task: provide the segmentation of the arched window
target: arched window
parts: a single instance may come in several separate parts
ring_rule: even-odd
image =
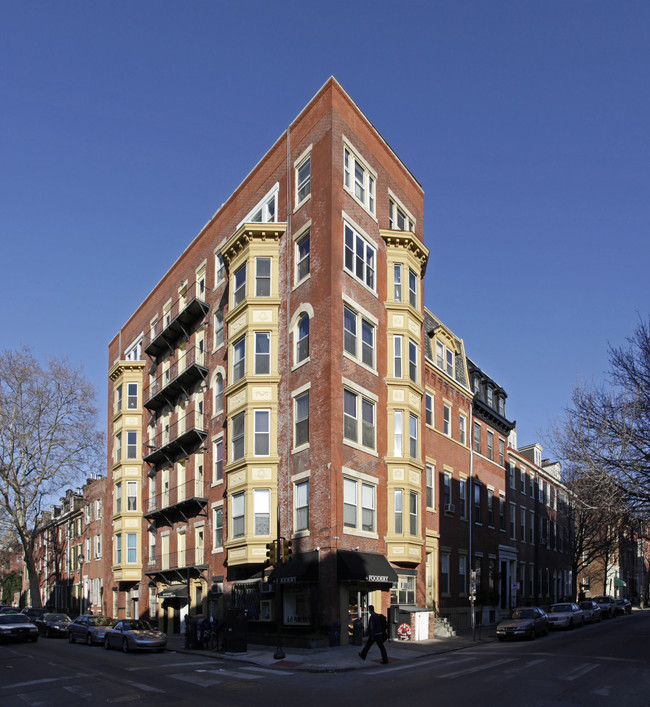
[[[220,414],[223,410],[223,378],[221,373],[217,373],[214,379],[213,384],[213,415]]]
[[[305,360],[309,357],[309,328],[310,322],[308,314],[305,313],[301,315],[296,328],[296,363],[299,363]]]

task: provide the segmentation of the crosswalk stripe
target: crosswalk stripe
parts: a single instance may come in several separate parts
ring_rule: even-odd
[[[599,666],[596,664],[592,664],[588,663],[581,666],[578,666],[568,673],[560,677],[561,680],[571,681],[581,677],[592,670]]]
[[[492,668],[498,667],[498,666],[513,662],[516,658],[508,658],[484,663],[483,662],[471,667],[461,670],[457,670],[447,673],[436,675],[437,678],[442,678],[447,679],[457,677],[463,675],[481,671]]]

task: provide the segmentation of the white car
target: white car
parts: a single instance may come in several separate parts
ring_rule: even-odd
[[[571,629],[580,626],[584,625],[584,612],[577,604],[568,602],[552,604],[548,612],[549,624],[550,628],[560,628],[562,627]]]
[[[36,642],[39,636],[37,627],[30,621],[28,617],[20,613],[0,615],[0,642],[11,641],[28,641]]]

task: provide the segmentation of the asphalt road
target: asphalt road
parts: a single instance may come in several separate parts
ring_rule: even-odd
[[[110,704],[200,706],[205,705],[244,706],[355,705],[450,705],[456,706],[583,705],[591,707],[621,705],[628,707],[650,705],[650,610],[570,631],[555,632],[546,638],[514,643],[481,643],[466,649],[432,656],[414,656],[413,660],[369,667],[345,673],[310,673],[281,669],[263,668],[225,659],[173,653],[128,655],[55,639],[40,639],[37,644],[0,645],[0,703],[3,707]]]

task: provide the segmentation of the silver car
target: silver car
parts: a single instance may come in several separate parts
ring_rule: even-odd
[[[591,623],[600,622],[602,619],[602,612],[600,607],[592,600],[585,600],[578,603],[578,605],[583,611],[584,619],[585,623]]]
[[[114,627],[108,629],[105,634],[104,641],[104,646],[107,650],[111,648],[121,649],[126,653],[135,650],[152,650],[160,652],[164,651],[167,641],[166,634],[153,629],[147,621],[125,619],[117,622]]]
[[[0,642],[13,641],[24,641],[29,640],[36,643],[38,639],[38,629],[26,616],[20,613],[0,615]]]
[[[106,616],[97,616],[84,614],[78,617],[68,625],[68,637],[70,643],[74,643],[78,640],[84,642],[90,646],[103,644],[106,630],[116,624],[116,620]]]
[[[568,602],[552,604],[548,612],[550,628],[560,628],[562,627],[571,629],[584,624],[584,615],[583,611],[577,604]]]
[[[546,613],[541,609],[537,607],[521,607],[513,610],[510,617],[499,623],[496,629],[496,633],[499,640],[503,641],[510,638],[520,638],[518,637],[533,639],[538,635],[548,635],[548,618]]]

